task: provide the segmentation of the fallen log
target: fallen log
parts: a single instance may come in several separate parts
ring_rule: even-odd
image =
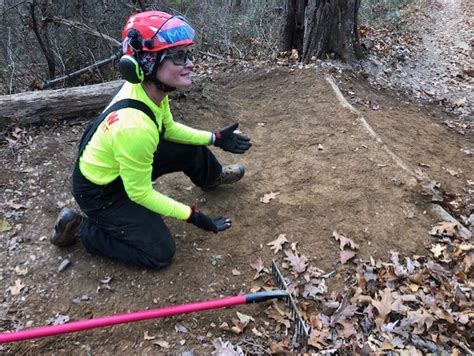
[[[49,121],[53,119],[63,119],[87,115],[97,113],[105,107],[105,106],[118,91],[125,81],[118,80],[94,85],[51,90],[35,91],[3,96],[0,96],[0,129],[5,127],[13,123],[18,123],[21,125],[27,125],[44,121]]]

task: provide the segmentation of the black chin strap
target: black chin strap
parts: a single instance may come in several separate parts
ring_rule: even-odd
[[[157,80],[152,80],[152,81],[155,85],[158,90],[161,90],[166,93],[171,92],[177,89],[177,88],[169,86]]]

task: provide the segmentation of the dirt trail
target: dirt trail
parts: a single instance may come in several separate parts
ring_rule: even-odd
[[[242,162],[248,167],[244,181],[209,194],[196,189],[181,173],[168,176],[156,184],[159,190],[189,204],[195,200],[206,213],[228,215],[235,223],[229,231],[216,235],[210,235],[182,222],[167,220],[177,240],[177,253],[174,263],[164,271],[154,272],[127,267],[86,253],[80,245],[58,250],[42,237],[48,235],[60,206],[70,203],[68,175],[84,122],[32,129],[29,133],[33,142],[13,148],[0,147],[0,156],[5,168],[0,180],[5,202],[13,199],[28,206],[24,214],[3,210],[13,229],[0,235],[0,257],[4,262],[0,271],[1,294],[0,330],[43,325],[61,314],[74,320],[248,292],[255,285],[263,285],[263,280],[252,281],[255,271],[248,265],[261,256],[267,267],[273,257],[283,262],[283,253],[274,254],[266,244],[284,233],[290,242],[298,242],[298,248],[313,264],[327,272],[336,271],[328,282],[331,291],[343,288],[345,266],[340,265],[338,243],[330,236],[334,230],[344,233],[360,245],[359,258],[386,258],[392,249],[405,254],[424,254],[431,238],[428,232],[438,219],[427,211],[428,204],[406,174],[382,151],[353,114],[341,106],[321,72],[312,68],[300,70],[281,68],[247,71],[238,67],[235,74],[224,74],[185,96],[172,100],[175,118],[197,127],[212,129],[237,121],[254,142],[251,152],[243,157],[215,151],[225,163]],[[153,341],[166,340],[174,353],[193,350],[198,354],[212,352],[212,341],[219,337],[231,340],[249,352],[260,352],[268,347],[269,337],[281,338],[264,313],[265,305],[254,305],[160,320],[125,325],[0,347],[2,351],[41,353],[75,353],[112,354],[149,353],[164,351]],[[466,195],[463,190],[474,175],[472,156],[474,145],[472,137],[462,137],[435,123],[418,108],[402,103],[388,93],[376,92],[360,83],[347,81],[344,85],[353,89],[355,95],[377,99],[381,110],[375,111],[360,107],[369,122],[395,153],[414,167],[420,167],[454,194]],[[253,325],[269,335],[260,339],[248,329],[240,336],[221,330],[218,326],[234,317],[237,309],[256,318]],[[12,296],[8,289],[19,278],[25,285],[18,296]],[[57,272],[60,260],[67,257],[72,265],[61,273]],[[279,194],[265,205],[259,199],[271,192]],[[189,332],[181,334],[174,329],[177,324],[185,326]],[[17,267],[29,270],[25,275],[19,274]],[[113,277],[106,287],[102,281],[107,277]],[[144,340],[145,332],[157,339]],[[456,177],[450,174],[447,169],[456,170]]]
[[[388,33],[379,40],[391,42],[391,55],[375,65],[371,61],[367,63],[374,80],[377,84],[403,90],[418,98],[438,103],[442,103],[472,126],[473,121],[474,97],[474,2],[465,0],[433,0],[409,5],[406,11],[412,15],[404,25],[403,32],[397,31],[393,34]]]

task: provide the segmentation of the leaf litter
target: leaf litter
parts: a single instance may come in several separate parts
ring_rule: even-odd
[[[389,252],[389,261],[355,259],[353,264],[344,267],[344,287],[339,291],[328,292],[327,282],[332,275],[316,267],[301,252],[282,249],[281,236],[279,242],[268,244],[272,250],[279,246],[276,252],[283,251],[277,257],[288,263],[290,275],[286,277],[291,293],[298,304],[299,309],[311,331],[308,342],[309,351],[324,353],[357,354],[378,354],[390,352],[405,354],[443,353],[460,354],[472,353],[473,347],[470,326],[474,317],[472,269],[474,258],[474,244],[458,236],[456,227],[446,233],[446,224],[438,231],[443,238],[432,244],[425,256],[403,256],[395,251]],[[281,303],[275,301],[265,311],[266,317],[273,322],[274,331],[281,334],[280,338],[268,339],[267,353],[285,353],[294,349],[288,334],[292,332],[292,315]],[[340,243],[339,252],[357,250],[359,246],[344,235],[334,231],[332,236]],[[250,320],[258,325],[259,319],[244,319],[233,319],[235,332],[243,333]],[[250,265],[260,273],[264,274],[263,258],[258,259]],[[217,351],[229,346],[235,351],[235,346],[223,342],[213,344]],[[251,331],[255,337],[260,337],[261,331]]]

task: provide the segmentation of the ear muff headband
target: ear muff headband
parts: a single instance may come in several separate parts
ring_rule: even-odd
[[[137,60],[133,56],[129,55],[125,55],[121,57],[119,65],[120,72],[122,76],[126,81],[136,84],[143,82],[144,78],[144,73]]]

